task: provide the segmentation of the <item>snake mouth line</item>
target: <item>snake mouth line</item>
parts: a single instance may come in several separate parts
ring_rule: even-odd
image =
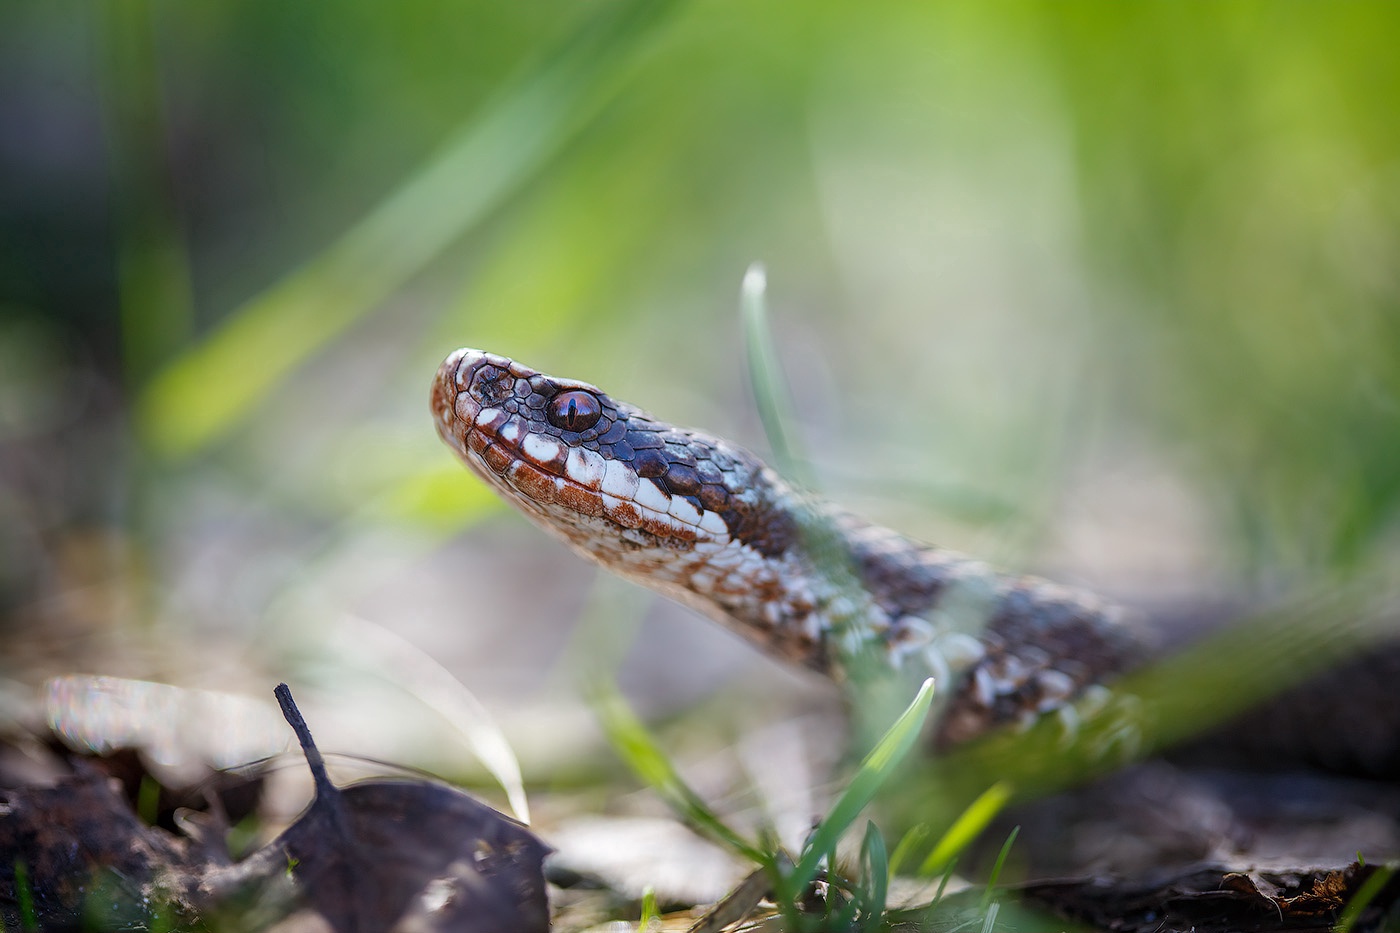
[[[690,497],[670,494],[650,479],[640,476],[633,466],[585,445],[623,438],[629,415],[594,387],[585,383],[553,379],[499,356],[465,348],[454,353],[443,363],[433,387],[433,403],[441,435],[476,474],[524,510],[548,523],[569,517],[612,521],[622,529],[681,542],[728,541],[729,529],[718,513],[702,508]],[[549,428],[544,414],[554,400],[566,394],[588,398],[600,407],[597,421],[581,432]],[[577,416],[577,403],[565,415]]]

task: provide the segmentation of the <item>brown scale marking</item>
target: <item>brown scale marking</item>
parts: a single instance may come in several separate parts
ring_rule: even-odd
[[[526,496],[539,503],[549,503],[556,500],[558,488],[553,477],[526,461],[518,461],[509,474],[510,481]]]
[[[460,422],[470,425],[473,423],[473,402],[470,396],[466,392],[458,395],[454,403],[454,413]]]
[[[824,640],[810,638],[799,626],[775,628],[763,625],[752,627],[778,654],[797,660],[807,666],[817,670],[825,670],[829,664]],[[762,603],[782,601],[784,595],[782,586],[776,580],[770,580],[749,591]]]
[[[722,512],[730,507],[730,493],[723,487],[713,483],[706,483],[699,488],[698,498],[704,509],[713,512]]]
[[[946,584],[947,569],[929,558],[933,553],[926,548],[900,539],[872,539],[859,533],[865,528],[854,523],[849,527],[850,553],[861,582],[878,605],[894,614],[921,615],[938,601]]]
[[[440,381],[435,380],[431,392],[431,410],[443,417],[448,408],[455,408],[455,393]]]
[[[667,487],[673,495],[681,495],[691,497],[697,496],[701,487],[699,476],[693,468],[683,464],[671,463],[665,475]]]
[[[585,488],[567,481],[558,491],[557,500],[563,505],[578,513],[593,517],[601,517],[604,513],[604,506],[600,495]]]
[[[720,512],[720,516],[728,528],[732,537],[752,547],[765,556],[772,557],[780,556],[790,548],[798,537],[796,523],[792,517],[781,511],[759,510],[738,501],[737,497],[731,497],[730,507]]]
[[[640,529],[662,540],[658,543],[665,544],[668,540],[675,541],[692,542],[698,539],[698,531],[685,523],[678,522],[674,525],[664,519],[655,519],[642,515]]]
[[[650,449],[637,450],[632,462],[634,469],[640,477],[654,479],[665,475],[669,467],[667,460],[659,451]]]
[[[903,577],[891,567],[862,562],[858,564],[861,582],[878,604],[895,614],[921,615],[937,603],[944,590],[945,582],[935,578],[916,583],[910,577]]]
[[[743,597],[750,590],[745,582],[735,579],[733,572],[726,572],[721,575],[712,589],[717,596]]]
[[[504,472],[511,463],[515,462],[514,456],[499,444],[493,443],[480,453],[488,467],[498,474]]]
[[[618,500],[618,504],[612,507],[607,513],[611,519],[625,528],[632,529],[639,528],[642,524],[641,513],[635,505],[625,500]]]
[[[481,455],[491,443],[489,438],[482,431],[469,431],[466,436],[466,441],[468,448]]]
[[[1060,664],[1069,674],[1068,659],[1077,659],[1095,677],[1131,667],[1143,659],[1146,649],[1132,629],[1114,624],[1097,605],[1087,605],[1068,599],[1046,605],[1036,603],[1029,592],[1036,584],[1031,581],[1017,581],[1003,597],[987,627],[987,637],[1005,643],[1038,645],[1058,658],[1067,659]]]

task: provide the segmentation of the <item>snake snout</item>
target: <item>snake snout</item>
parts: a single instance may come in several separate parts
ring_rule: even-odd
[[[452,352],[439,367],[432,382],[430,402],[438,432],[449,445],[464,453],[467,432],[481,406],[468,389],[476,372],[486,361],[487,354],[470,348],[461,348]]]
[[[433,382],[431,397],[432,408],[440,425],[449,426],[454,415],[469,425],[480,405],[475,393],[470,391],[477,373],[485,366],[501,367],[510,364],[508,360],[470,348],[461,348],[452,352],[439,367]]]

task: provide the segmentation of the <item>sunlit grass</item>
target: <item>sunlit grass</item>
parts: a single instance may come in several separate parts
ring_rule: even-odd
[[[756,886],[752,877],[713,909],[728,924],[754,910],[764,893],[771,897],[786,930],[879,930],[887,928],[892,865],[882,832],[872,820],[864,824],[856,864],[848,871],[840,865],[838,842],[855,828],[859,817],[899,770],[924,730],[934,695],[934,684],[928,680],[847,780],[841,792],[794,857],[777,847],[768,836],[754,842],[733,829],[686,783],[663,750],[612,688],[598,688],[593,703],[611,745],[637,777],[659,794],[685,824],[704,837],[756,865],[767,881]],[[936,895],[923,911],[935,911],[958,853],[970,843],[1010,796],[996,786],[948,828],[921,867],[919,875],[940,880]],[[986,916],[994,919],[996,907],[990,898],[1014,834],[1004,843],[981,907]],[[905,839],[915,848],[930,835],[930,827],[924,826]],[[924,919],[934,924],[920,929],[936,929],[940,921],[931,913]]]
[[[925,876],[938,876],[950,871],[958,855],[974,841],[1008,803],[1012,795],[1010,786],[1004,782],[998,782],[990,787],[968,806],[946,830],[919,867],[919,874]]]
[[[757,409],[778,471],[806,488],[815,490],[817,486],[797,435],[797,422],[777,351],[767,307],[767,272],[762,264],[754,263],[746,271],[741,284],[740,311],[744,337],[746,370]]]
[[[818,825],[807,841],[803,854],[788,877],[786,890],[780,888],[779,895],[795,901],[814,876],[821,861],[831,862],[835,856],[836,844],[894,773],[912,749],[920,736],[934,697],[935,685],[931,679],[926,680],[913,700],[866,757],[826,816]],[[888,867],[881,848],[881,867]]]
[[[1396,865],[1383,865],[1376,868],[1346,904],[1337,920],[1334,929],[1337,933],[1351,933],[1361,915],[1395,876],[1398,869]]]

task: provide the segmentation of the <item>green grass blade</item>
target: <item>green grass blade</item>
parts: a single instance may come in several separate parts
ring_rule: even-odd
[[[984,910],[993,910],[992,898],[999,881],[1005,862],[1014,843],[1019,834],[1020,826],[1018,825],[1012,829],[1000,850],[986,883],[983,893],[982,904]]]
[[[952,877],[957,865],[957,857],[955,856],[952,862],[944,872],[941,877],[933,898],[930,903],[930,908],[936,907],[942,899],[946,891],[948,884]]]
[[[150,826],[156,826],[159,815],[159,808],[160,784],[152,775],[142,775],[138,787],[136,808],[138,816],[143,822]]]
[[[110,1],[95,5],[102,16],[102,109],[112,177],[112,197],[122,348],[128,386],[137,387],[182,348],[193,328],[193,307],[188,256],[173,202],[166,140],[171,131],[165,124],[158,50],[159,19],[148,0]]]
[[[787,879],[785,895],[792,900],[811,881],[822,858],[835,849],[837,841],[869,803],[879,789],[895,771],[918,739],[928,715],[934,694],[934,684],[931,678],[924,682],[914,699],[869,753],[836,803],[811,836],[801,858]]]
[[[930,831],[927,824],[919,823],[910,828],[899,841],[889,859],[889,870],[891,875],[897,875],[913,851],[922,846]]]
[[[1362,913],[1394,876],[1397,870],[1395,866],[1384,865],[1376,868],[1361,886],[1354,896],[1346,903],[1335,926],[1336,933],[1350,933]]]
[[[951,863],[986,827],[1005,806],[1012,796],[1012,786],[1005,781],[995,783],[974,800],[958,817],[939,840],[919,868],[919,875],[930,876],[946,871]]]
[[[766,291],[767,286],[766,271],[761,263],[753,263],[742,279],[740,307],[745,339],[746,367],[758,412],[778,471],[808,488],[813,488],[806,459],[798,448],[795,436],[788,430],[788,426],[796,423],[791,400],[773,340],[767,312]]]
[[[861,863],[856,892],[861,901],[863,924],[868,925],[883,914],[887,903],[890,873],[890,863],[882,835],[872,821],[868,821],[861,851]]]
[[[727,826],[683,780],[642,723],[636,717],[616,690],[609,686],[595,688],[593,702],[604,731],[617,753],[641,780],[655,789],[684,822],[701,835],[762,865],[770,865],[772,859]]]
[[[644,890],[641,902],[637,929],[639,933],[646,933],[654,926],[660,926],[661,918],[654,887],[648,885]]]
[[[22,857],[16,857],[13,863],[15,897],[18,909],[21,929],[25,933],[40,930],[34,903],[33,893],[30,883],[27,864]]]
[[[787,426],[796,423],[788,389],[772,338],[766,307],[766,271],[756,262],[746,271],[741,287],[741,313],[745,338],[746,368],[755,402],[779,472],[806,489],[816,489],[811,463],[798,448],[797,439]],[[874,737],[904,701],[904,684],[889,677],[889,669],[879,637],[866,628],[859,608],[845,618],[834,620],[832,637],[827,642],[834,647],[835,663],[844,670],[852,696],[853,746],[857,751],[872,747]],[[857,607],[868,599],[841,532],[826,511],[804,507],[794,510],[803,542],[815,563]]]
[[[428,163],[320,255],[232,313],[206,341],[181,355],[152,380],[138,403],[145,440],[155,453],[174,458],[193,455],[237,426],[293,370],[383,300],[455,240],[481,222],[530,180],[620,90],[639,51],[679,0],[628,0],[592,21],[508,86]]]

